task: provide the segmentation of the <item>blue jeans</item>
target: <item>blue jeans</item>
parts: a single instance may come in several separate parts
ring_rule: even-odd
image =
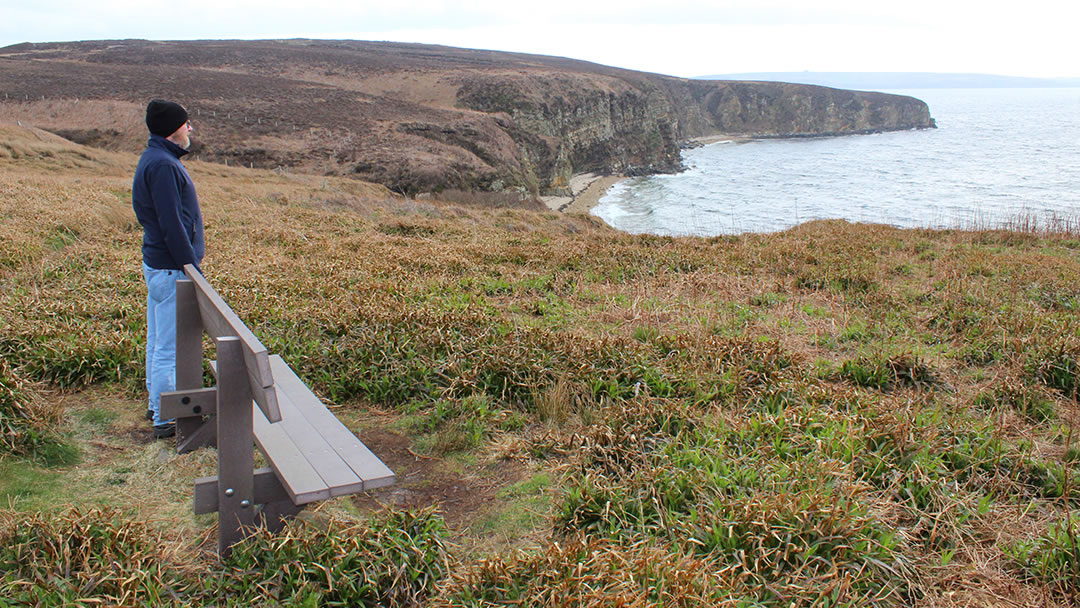
[[[153,413],[153,424],[158,425],[172,422],[160,419],[160,393],[175,390],[176,364],[176,281],[185,277],[182,270],[154,269],[143,263],[144,278],[148,288],[147,307],[146,380],[146,385],[149,392],[149,408]]]

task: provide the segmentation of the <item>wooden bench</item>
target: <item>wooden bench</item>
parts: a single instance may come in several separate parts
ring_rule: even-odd
[[[176,418],[178,454],[216,444],[218,451],[218,476],[195,480],[194,513],[219,513],[219,554],[224,555],[244,536],[244,528],[260,524],[275,530],[309,503],[390,485],[396,481],[393,472],[338,420],[280,357],[270,354],[193,265],[183,268],[188,279],[177,281],[177,349],[176,390],[161,395],[161,419]],[[215,340],[218,359],[210,364],[217,378],[217,387],[203,388],[203,331]],[[255,470],[253,445],[257,445],[271,467]]]

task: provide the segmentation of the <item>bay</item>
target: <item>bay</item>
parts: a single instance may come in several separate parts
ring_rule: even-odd
[[[799,223],[819,219],[842,219],[907,227],[946,228],[995,227],[1020,221],[1077,225],[1080,220],[1080,88],[1049,89],[937,89],[890,91],[926,100],[939,128],[842,137],[753,140],[741,143],[724,142],[684,151],[685,173],[630,178],[614,185],[591,211],[616,229],[634,233],[707,236],[784,230]]]

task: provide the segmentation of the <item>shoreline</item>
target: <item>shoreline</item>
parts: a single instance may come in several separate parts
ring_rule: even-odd
[[[616,184],[629,177],[621,175],[601,175],[594,173],[580,173],[572,176],[570,182],[571,196],[541,196],[540,198],[550,210],[567,213],[589,214],[603,196]],[[686,141],[696,146],[705,146],[718,143],[739,143],[753,139],[749,137],[726,135],[710,135],[692,138]]]
[[[541,196],[540,198],[550,210],[566,213],[574,213],[587,214],[598,202],[601,197],[616,183],[627,178],[617,175],[601,175],[593,173],[583,173],[572,176],[570,183],[571,196]]]
[[[696,146],[705,146],[718,143],[744,143],[755,139],[755,137],[744,135],[708,135],[688,139],[686,141]]]

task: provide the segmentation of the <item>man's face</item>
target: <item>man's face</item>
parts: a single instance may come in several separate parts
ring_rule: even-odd
[[[190,134],[194,131],[190,121],[187,121],[171,135],[166,139],[168,139],[182,148],[188,150],[191,144],[190,138]]]

